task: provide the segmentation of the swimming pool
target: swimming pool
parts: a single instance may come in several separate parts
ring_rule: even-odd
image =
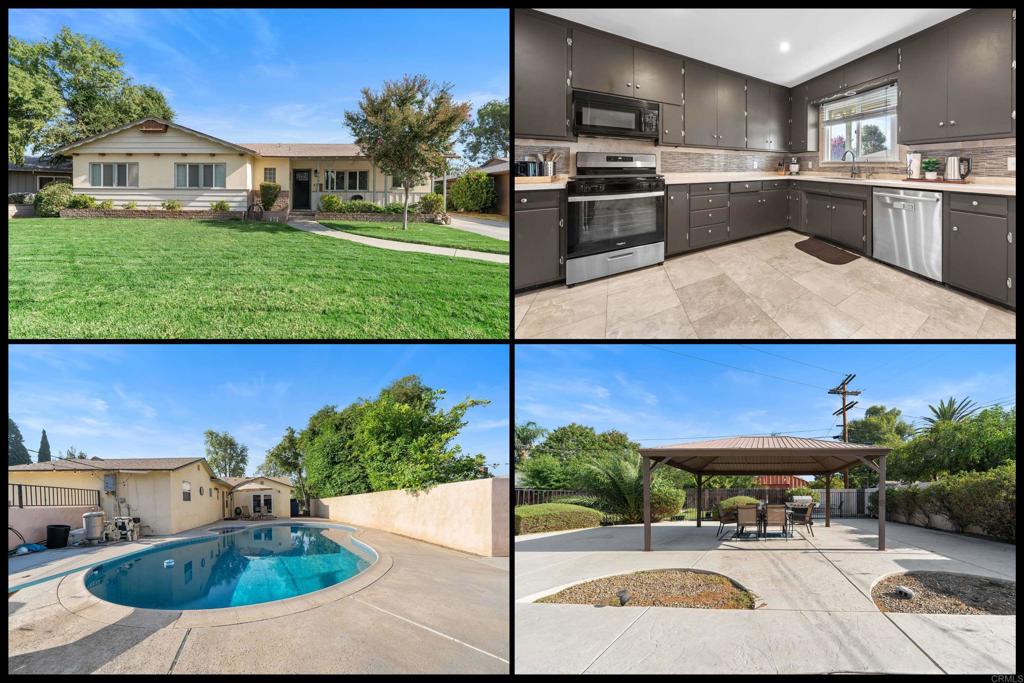
[[[374,550],[352,537],[350,528],[288,524],[250,527],[216,536],[164,545],[106,562],[91,569],[84,579],[87,589],[96,596],[112,603],[141,608],[176,610],[208,609],[249,605],[273,601],[313,592],[347,580],[368,568],[378,558]]]

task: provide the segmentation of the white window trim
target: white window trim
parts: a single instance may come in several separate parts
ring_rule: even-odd
[[[67,182],[69,185],[72,182],[70,178],[66,176],[62,175],[57,176],[45,175],[36,175],[37,181],[37,191],[42,190],[41,181],[44,179],[49,179],[53,182]]]
[[[202,189],[226,189],[227,172],[226,171],[226,163],[222,162],[217,163],[205,162],[175,162],[173,170],[173,185],[174,189],[191,189],[195,190]],[[224,167],[224,186],[210,185],[202,185],[203,177],[202,167],[207,165]],[[186,185],[179,185],[178,182],[177,168],[180,166],[200,166],[199,179],[200,185],[194,187],[187,184],[188,180],[188,171],[186,170]],[[214,168],[213,175],[213,182],[216,183],[216,168]]]
[[[191,482],[189,481],[182,480],[182,502],[191,502]],[[188,499],[185,498],[185,493],[188,493]]]
[[[369,192],[370,180],[370,171],[365,169],[324,169],[324,185],[325,191],[332,192]],[[356,177],[356,187],[348,187],[349,173],[366,173],[366,188],[358,188],[359,180],[358,174]],[[338,187],[337,174],[343,174],[342,186]]]
[[[823,108],[826,103],[822,103],[816,109],[818,124],[818,162],[820,166],[848,167],[851,162],[834,160],[830,159],[830,141],[827,130],[829,123],[825,121]],[[891,114],[896,118],[894,128],[896,132],[894,136],[895,142],[891,147],[896,158],[881,160],[870,159],[862,161],[859,155],[857,159],[858,164],[889,165],[901,165],[901,160],[906,157],[907,148],[898,142],[899,121],[898,106]],[[898,90],[896,90],[897,104],[899,96]]]
[[[264,173],[263,182],[276,182],[276,167],[264,167]],[[270,178],[267,178],[268,172],[272,173],[274,177]]]
[[[138,182],[139,173],[138,166],[138,162],[116,161],[104,161],[102,162],[89,162],[88,169],[88,179],[89,187],[115,188],[126,187],[139,187]],[[102,184],[103,174],[102,166],[109,165],[113,167],[112,176],[112,180],[113,184],[109,185]],[[127,176],[125,185],[117,185],[118,176],[117,167],[125,164]],[[101,166],[100,177],[101,182],[98,186],[92,183],[94,166]],[[136,166],[136,184],[133,185],[128,182],[132,175],[126,167]]]

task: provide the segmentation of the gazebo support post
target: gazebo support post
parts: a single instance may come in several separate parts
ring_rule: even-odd
[[[886,476],[886,455],[881,455],[879,461],[879,477],[878,500],[878,515],[879,519],[878,534],[878,550],[885,551],[885,525],[886,513],[885,498]]]
[[[702,475],[698,473],[696,476],[697,493],[696,510],[696,524],[698,528],[702,526],[702,487],[703,479]]]
[[[827,476],[825,493],[826,491],[825,512],[825,527],[830,527],[830,516],[831,500],[830,496],[831,490],[831,481],[833,473],[828,471]]]
[[[651,474],[650,459],[645,456],[641,460],[643,483],[643,508],[644,530],[644,551],[651,551],[651,525],[650,496]]]

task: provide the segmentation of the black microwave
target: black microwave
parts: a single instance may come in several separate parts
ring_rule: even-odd
[[[609,137],[645,138],[659,139],[659,105],[653,102],[649,102],[633,98],[605,95],[581,91],[573,91],[572,101],[573,121],[573,130],[576,135],[587,135]]]

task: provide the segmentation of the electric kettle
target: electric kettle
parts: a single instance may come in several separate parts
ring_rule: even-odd
[[[946,166],[944,175],[944,179],[948,181],[960,181],[966,178],[971,173],[971,160],[968,158],[963,158],[955,156],[951,156],[946,158]]]

